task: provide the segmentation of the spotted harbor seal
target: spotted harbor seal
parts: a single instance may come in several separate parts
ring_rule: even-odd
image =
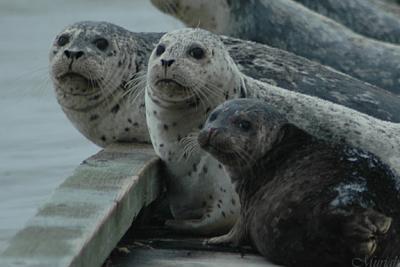
[[[169,198],[170,208],[175,220],[166,223],[171,227],[193,233],[210,234],[225,232],[231,228],[237,217],[240,207],[238,203],[238,198],[234,191],[229,179],[218,162],[209,155],[199,150],[193,145],[197,133],[202,127],[208,113],[220,103],[231,98],[246,96],[239,72],[219,38],[202,30],[183,29],[164,35],[150,57],[147,76],[147,83],[145,97],[147,122],[153,146],[158,156],[165,162],[167,173],[167,190]]]
[[[309,9],[291,0],[236,0],[232,1],[224,0],[217,1],[213,0],[153,0],[153,3],[163,11],[174,16],[182,21],[189,27],[201,27],[216,33],[251,40],[289,51],[331,67],[342,72],[390,91],[396,94],[400,94],[400,47],[395,45],[370,39],[355,33],[344,26]],[[202,18],[214,18],[211,24]]]
[[[140,81],[136,79],[147,62],[146,53],[140,53],[144,50],[149,50],[148,45],[140,42],[133,34],[122,28],[106,22],[92,22],[86,21],[73,24],[62,31],[56,38],[50,53],[50,74],[55,88],[57,99],[64,112],[78,130],[85,136],[96,144],[103,146],[111,142],[129,142],[133,141],[144,142],[150,142],[145,119],[144,99],[127,104],[128,99],[129,85],[138,83],[140,87]]]
[[[237,245],[250,242],[260,253],[276,263],[290,266],[362,266],[357,264],[371,258],[390,260],[400,256],[400,177],[394,173],[373,154],[347,146],[332,144],[319,140],[286,120],[284,116],[263,101],[252,99],[238,99],[225,102],[211,113],[198,137],[199,145],[221,162],[229,174],[239,196],[242,209],[240,218],[229,234],[212,239],[208,243],[233,243]]]
[[[291,122],[300,128],[329,141],[340,143],[344,142],[374,153],[399,173],[400,140],[396,132],[400,130],[400,125],[381,121],[347,108],[316,98],[288,91],[250,78],[239,71],[227,52],[218,36],[201,29],[182,29],[164,35],[150,57],[145,98],[147,122],[155,151],[165,163],[168,177],[168,191],[172,213],[178,221],[168,223],[172,227],[193,232],[206,233],[223,230],[232,222],[236,211],[236,196],[229,202],[229,197],[234,194],[227,177],[216,161],[197,149],[193,143],[209,112],[220,103],[233,98],[260,98],[287,115]]]

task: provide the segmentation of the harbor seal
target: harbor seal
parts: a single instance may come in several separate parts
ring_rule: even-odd
[[[236,210],[231,204],[236,203],[235,197],[231,203],[226,199],[234,194],[227,177],[216,161],[197,149],[193,142],[205,120],[205,116],[217,105],[231,98],[255,98],[263,100],[287,115],[291,122],[300,128],[330,142],[351,144],[356,147],[374,153],[398,173],[400,173],[400,139],[396,133],[400,130],[400,125],[381,121],[347,108],[316,98],[288,91],[253,79],[240,72],[224,47],[219,37],[207,31],[199,29],[182,29],[164,35],[150,57],[145,98],[147,122],[153,146],[157,154],[165,163],[167,175],[168,192],[172,214],[179,221],[167,223],[173,228],[206,234],[225,229],[233,220]],[[233,211],[232,217],[229,217],[227,211]]]
[[[145,97],[147,122],[153,146],[157,154],[163,161],[166,167],[167,189],[171,212],[176,221],[169,221],[167,225],[178,230],[207,235],[218,233],[227,232],[235,222],[240,209],[238,198],[234,191],[229,179],[218,162],[209,155],[195,148],[193,144],[196,140],[196,135],[202,127],[208,113],[219,104],[228,99],[239,97],[245,97],[246,93],[242,83],[239,71],[218,37],[201,30],[184,29],[168,33],[163,36],[149,59]]]
[[[130,84],[136,83],[144,87],[137,79],[147,61],[147,54],[140,51],[148,49],[146,44],[138,42],[133,34],[118,26],[107,22],[93,22],[87,21],[73,24],[64,29],[56,38],[50,53],[50,73],[55,89],[58,102],[69,119],[82,134],[99,146],[104,146],[112,142],[150,142],[146,125],[145,116],[144,99],[127,104]]]
[[[230,1],[226,0],[172,0],[164,1],[164,6],[168,4],[169,8],[165,8],[159,1],[154,0],[153,3],[163,11],[179,19],[190,27],[202,27],[215,33],[222,34],[266,44],[288,51],[328,66],[359,79],[380,87],[396,94],[400,94],[400,47],[395,45],[370,39],[355,33],[344,26],[311,10],[292,0],[253,0],[249,1],[241,0]],[[210,17],[220,17],[214,23],[205,23],[202,18],[210,18]],[[230,15],[219,16],[219,13]],[[216,8],[216,1],[220,7]],[[219,11],[224,7],[225,11]]]
[[[354,0],[350,1],[332,0],[315,1],[311,0],[294,0],[322,15],[330,18],[340,23],[354,31],[367,37],[396,44],[400,44],[400,20],[399,15],[389,11],[386,11],[384,7],[382,7],[382,3],[377,3],[376,0]]]
[[[67,27],[57,35],[50,53],[50,74],[55,90],[58,101],[66,115],[79,131],[91,141],[103,147],[111,143],[133,141],[150,142],[144,112],[144,90],[148,59],[154,47],[162,35],[161,33],[135,33],[111,23],[90,21],[91,22],[77,22]],[[294,55],[285,51],[272,48],[264,45],[227,37],[221,37],[228,51],[235,61],[242,72],[258,80],[273,84],[283,88],[311,95],[343,105],[380,119],[396,122],[400,122],[400,99],[381,89],[348,76],[316,63]],[[93,44],[95,32],[99,33],[98,37],[103,36],[108,42],[121,48],[115,57],[108,57]],[[75,60],[72,67],[77,75],[56,77],[67,70],[72,59],[65,54],[70,48],[88,52],[84,55]],[[101,91],[98,84],[90,84],[84,76],[90,73],[109,77],[102,82]],[[134,60],[133,68],[126,70],[126,64],[119,67],[116,60],[126,54],[127,50],[133,52],[127,58]],[[111,68],[104,69],[95,67],[102,63]],[[61,41],[61,45],[57,44],[60,39],[69,38]],[[127,98],[135,100],[132,104]],[[114,92],[112,97],[108,92]],[[113,82],[108,81],[110,77]]]
[[[231,232],[224,236],[211,239],[208,243],[232,243],[237,246],[243,243],[250,243],[263,255],[273,262],[287,266],[355,266],[356,261],[375,259],[390,260],[400,256],[400,212],[398,208],[400,200],[399,176],[394,173],[373,154],[351,147],[324,142],[289,123],[284,116],[263,101],[251,99],[235,99],[223,103],[211,113],[198,137],[199,145],[222,163],[229,174],[239,196],[242,209],[240,218]]]

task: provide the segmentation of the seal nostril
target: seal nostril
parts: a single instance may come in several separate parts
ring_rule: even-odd
[[[167,60],[161,59],[161,63],[163,67],[169,67],[176,61],[174,60]]]
[[[176,61],[174,60],[170,60],[167,62],[167,66],[169,67]]]
[[[64,53],[67,58],[70,58],[77,59],[83,56],[84,54],[84,52],[82,51],[73,51],[65,50]]]
[[[79,52],[76,52],[75,57],[77,59],[83,56],[85,54],[81,51],[77,51]]]

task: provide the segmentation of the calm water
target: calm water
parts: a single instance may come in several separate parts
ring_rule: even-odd
[[[47,59],[48,50],[56,34],[67,25],[80,20],[103,20],[115,23],[134,31],[165,31],[182,27],[180,23],[162,14],[152,7],[148,0],[115,0],[111,1],[101,0],[0,0],[0,252],[6,246],[7,242],[35,213],[38,207],[50,196],[52,191],[68,176],[81,161],[99,150],[76,131],[66,118],[57,104],[48,76]]]

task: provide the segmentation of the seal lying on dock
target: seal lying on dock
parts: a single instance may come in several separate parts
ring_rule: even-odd
[[[232,243],[236,245],[251,243],[260,253],[276,263],[288,266],[351,266],[357,260],[362,262],[370,258],[381,259],[393,259],[400,254],[400,199],[399,176],[395,174],[375,156],[370,153],[352,147],[332,144],[319,140],[287,121],[284,116],[262,101],[250,99],[239,99],[226,102],[215,109],[210,115],[198,138],[199,145],[221,162],[235,185],[241,204],[241,215],[231,232],[224,236],[211,239],[209,243]]]
[[[50,73],[54,86],[58,102],[67,116],[78,130],[91,141],[101,146],[116,142],[128,142],[132,141],[151,142],[145,121],[144,102],[145,75],[149,56],[162,34],[156,33],[133,33],[112,23],[88,21],[75,23],[65,28],[56,38],[50,53]],[[284,51],[258,44],[222,36],[222,40],[241,71],[251,77],[291,90],[314,96],[337,103],[384,120],[400,122],[400,99],[385,91],[318,64]]]
[[[334,68],[342,72],[390,91],[396,94],[400,94],[400,46],[373,40],[355,33],[344,26],[311,10],[306,8],[302,5],[291,0],[223,0],[219,1],[211,0],[153,0],[153,3],[163,11],[174,16],[182,21],[189,27],[200,27],[217,33],[267,44],[280,49],[286,50]],[[208,18],[214,18],[211,24]],[[202,20],[206,17],[207,21]]]
[[[294,0],[322,15],[330,18],[342,24],[356,32],[365,36],[375,39],[396,44],[400,44],[400,19],[398,14],[394,14],[385,10],[381,3],[376,3],[376,0],[354,0],[350,1],[334,0],[324,0],[320,1],[308,0]]]

